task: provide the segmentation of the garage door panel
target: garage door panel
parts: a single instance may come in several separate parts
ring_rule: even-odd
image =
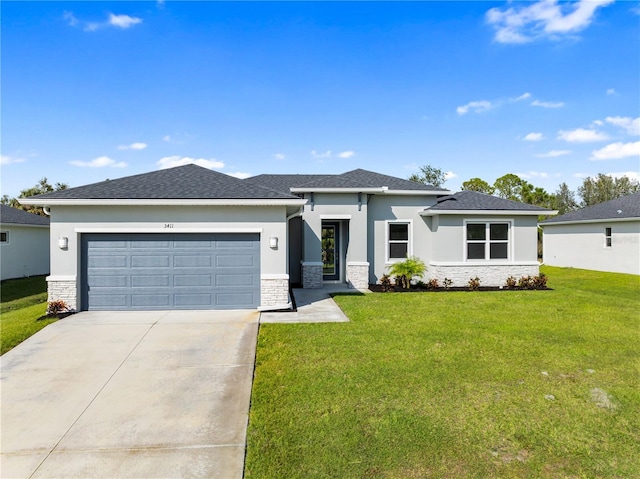
[[[119,310],[136,309],[217,309],[254,308],[260,305],[260,234],[182,234],[168,233],[164,234],[88,234],[82,236],[83,283],[81,305],[83,309]]]

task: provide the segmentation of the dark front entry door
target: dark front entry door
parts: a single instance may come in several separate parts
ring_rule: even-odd
[[[339,223],[335,222],[322,222],[322,251],[323,273],[323,280],[340,280],[339,247]]]

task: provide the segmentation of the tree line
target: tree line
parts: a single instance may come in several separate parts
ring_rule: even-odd
[[[527,181],[512,173],[497,178],[492,185],[480,178],[472,178],[462,183],[461,190],[473,191],[556,210],[562,214],[584,207],[590,206],[634,193],[640,192],[640,183],[636,180],[625,177],[616,178],[600,173],[593,177],[586,177],[576,191],[579,202],[576,197],[576,192],[570,190],[565,182],[561,183],[556,191],[552,193],[547,192],[544,188],[535,186]],[[420,168],[420,172],[410,175],[409,180],[440,187],[446,182],[446,174],[442,169],[427,165]]]
[[[10,197],[6,194],[0,199],[0,203],[32,213],[42,216],[46,216],[42,208],[37,206],[23,205],[19,203],[19,198],[24,198],[66,189],[68,188],[68,184],[59,182],[54,185],[49,184],[48,179],[44,176],[35,186],[21,190],[21,191],[18,197]]]

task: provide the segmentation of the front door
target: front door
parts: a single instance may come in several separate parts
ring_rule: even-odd
[[[323,273],[323,281],[340,280],[339,249],[339,239],[340,235],[339,228],[339,223],[335,222],[322,222],[322,251]]]

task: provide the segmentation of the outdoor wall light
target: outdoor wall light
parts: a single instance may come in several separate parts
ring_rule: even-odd
[[[68,237],[59,237],[58,240],[58,247],[61,249],[67,249],[68,247]]]
[[[270,237],[269,240],[269,244],[270,248],[275,249],[277,249],[278,245],[278,237]]]

